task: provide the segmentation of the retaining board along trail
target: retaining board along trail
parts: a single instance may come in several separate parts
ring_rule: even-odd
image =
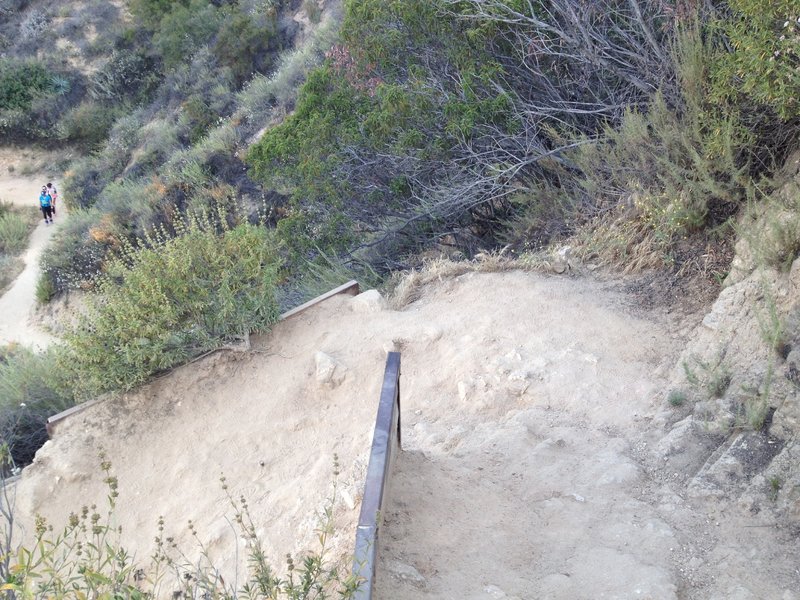
[[[385,508],[388,502],[391,475],[396,456],[401,450],[401,430],[400,371],[401,357],[399,352],[388,352],[386,366],[373,436],[373,440],[363,493],[361,510],[356,535],[353,572],[361,583],[355,595],[355,600],[372,600],[375,581],[379,536]]]

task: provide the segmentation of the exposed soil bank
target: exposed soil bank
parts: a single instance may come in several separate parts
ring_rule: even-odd
[[[691,326],[671,321],[671,316],[637,313],[613,286],[586,279],[550,278],[522,272],[465,275],[428,286],[419,300],[400,311],[390,311],[378,296],[337,297],[277,327],[247,354],[217,354],[182,368],[135,392],[88,409],[65,423],[24,472],[18,487],[22,520],[30,533],[32,515],[39,511],[58,525],[82,505],[105,502],[96,452],[103,446],[115,468],[121,493],[115,520],[122,525],[127,546],[143,561],[151,553],[157,516],[165,516],[168,530],[191,556],[194,546],[183,523],[190,518],[224,573],[234,573],[245,552],[223,516],[231,513],[217,479],[223,472],[234,494],[244,493],[274,564],[282,565],[285,553],[313,547],[314,513],[330,494],[334,452],[341,462],[341,491],[336,512],[335,555],[345,558],[350,552],[387,349],[402,350],[403,453],[399,458],[380,544],[379,598],[651,598],[796,598],[798,540],[763,524],[756,515],[685,495],[685,475],[647,466],[655,441],[665,434],[651,419],[664,406],[667,378]]]

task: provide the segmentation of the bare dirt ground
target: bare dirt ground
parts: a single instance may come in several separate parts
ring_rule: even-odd
[[[62,201],[59,206],[54,225],[46,225],[42,219],[31,236],[29,248],[23,256],[24,268],[7,291],[0,298],[0,344],[16,342],[41,350],[53,342],[53,337],[40,326],[34,314],[36,307],[35,293],[39,270],[39,260],[59,222],[66,215]],[[55,157],[56,153],[0,147],[0,200],[20,206],[36,206],[38,195],[42,185],[55,179],[47,172],[54,170],[49,166]]]
[[[30,535],[32,514],[40,512],[57,526],[84,504],[103,504],[106,495],[96,456],[102,447],[113,464],[121,494],[114,519],[123,527],[125,544],[146,562],[159,514],[190,557],[198,553],[184,524],[190,518],[229,582],[245,549],[224,517],[231,514],[217,479],[223,472],[234,494],[245,494],[273,564],[281,565],[284,554],[314,547],[315,510],[330,496],[334,453],[339,455],[341,488],[335,516],[334,556],[346,558],[351,551],[386,350],[401,350],[404,453],[398,457],[381,539],[378,598],[383,600],[501,598],[552,599],[798,599],[797,538],[722,500],[686,496],[686,480],[693,475],[654,465],[652,448],[664,432],[651,419],[664,406],[667,376],[693,323],[634,309],[614,284],[517,272],[470,274],[428,285],[419,300],[395,312],[373,297],[336,297],[255,340],[251,354],[220,353],[184,367],[130,394],[97,405],[66,421],[23,474],[17,488],[20,519]]]

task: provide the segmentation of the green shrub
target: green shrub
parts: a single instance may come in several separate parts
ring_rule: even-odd
[[[102,163],[94,156],[86,156],[73,161],[65,175],[63,195],[67,204],[70,209],[85,209],[91,207],[96,201],[105,185],[112,180],[115,173],[109,166]]]
[[[141,128],[139,134],[140,146],[134,154],[135,158],[128,166],[129,169],[135,169],[140,172],[153,172],[159,166],[174,152],[180,147],[179,136],[179,125],[166,119],[155,118]]]
[[[188,138],[190,144],[195,144],[204,137],[209,128],[216,122],[217,117],[203,99],[198,95],[192,95],[183,103],[183,110],[189,122],[189,129]]]
[[[668,397],[668,401],[670,405],[674,407],[678,407],[684,404],[687,398],[686,393],[682,390],[678,389],[674,389],[669,392]]]
[[[99,157],[107,172],[108,180],[120,174],[128,164],[132,153],[139,139],[139,132],[144,124],[143,110],[139,110],[131,114],[123,116],[117,119],[110,130],[107,141]],[[80,204],[86,207],[86,200]],[[76,175],[73,179],[79,179]],[[84,168],[90,166],[86,164]]]
[[[275,295],[278,261],[272,237],[265,229],[243,225],[217,233],[208,218],[191,217],[187,224],[177,221],[177,237],[168,237],[164,231],[150,238],[147,247],[125,247],[119,257],[111,261],[100,279],[88,313],[67,337],[69,349],[67,360],[76,366],[78,373],[76,384],[83,393],[91,394],[106,390],[131,388],[156,372],[173,366],[201,352],[267,327],[277,319],[278,311]],[[224,225],[225,214],[215,218]]]
[[[47,440],[46,422],[49,417],[73,405],[74,401],[70,386],[70,373],[57,364],[56,356],[60,351],[59,347],[40,354],[36,354],[22,347],[7,347],[0,351],[0,440],[7,445],[17,466],[23,466],[30,463],[36,451]]]
[[[27,247],[28,239],[31,230],[30,225],[30,219],[15,211],[12,211],[0,216],[0,252],[7,254],[17,254],[23,251]]]
[[[71,81],[65,77],[57,76],[49,71],[40,63],[33,61],[23,62],[0,59],[0,131],[9,138],[24,140],[40,139],[52,136],[52,128],[66,107],[63,97],[71,88]]]
[[[205,0],[190,0],[187,6],[180,3],[174,4],[171,11],[162,17],[159,28],[154,37],[154,44],[159,51],[167,69],[171,69],[183,63],[198,49],[211,41],[216,33],[221,23],[222,15],[215,5]]]
[[[161,21],[164,16],[174,9],[176,3],[184,6],[188,4],[188,0],[131,0],[130,5],[130,10],[143,24],[152,28],[157,26]]]
[[[123,103],[128,100],[138,103],[143,101],[150,97],[159,81],[159,74],[153,59],[138,51],[127,50],[115,50],[108,59],[91,77],[90,95],[93,99],[108,102]]]
[[[262,128],[264,122],[269,121],[276,106],[279,112],[287,110],[294,103],[299,88],[308,72],[322,61],[324,52],[335,43],[338,24],[334,18],[324,22],[314,29],[304,42],[293,50],[281,54],[272,73],[268,76],[256,75],[237,95],[237,110],[234,118],[244,122],[248,135],[252,135]]]
[[[102,196],[95,205],[96,209],[104,215],[96,227],[105,229],[102,235],[99,229],[95,229],[93,234],[96,239],[104,238],[116,247],[122,239],[133,237],[141,239],[156,220],[155,214],[160,197],[156,188],[148,180],[134,181],[122,179],[111,183],[104,188]]]
[[[701,40],[699,28],[691,27],[679,35],[674,56],[680,84],[682,105],[671,109],[660,95],[656,95],[646,112],[628,111],[620,127],[606,130],[606,142],[595,146],[584,146],[581,151],[588,177],[585,185],[588,192],[622,191],[629,194],[643,191],[645,195],[658,199],[656,205],[641,207],[642,216],[666,238],[710,225],[715,225],[737,211],[746,198],[744,192],[747,185],[750,165],[752,139],[735,113],[728,113],[715,106],[708,94],[709,77],[708,63],[713,50]]]
[[[102,222],[101,212],[93,208],[88,210],[73,210],[57,230],[52,239],[48,251],[42,254],[40,261],[42,277],[50,280],[51,286],[41,283],[44,296],[44,290],[50,291],[50,286],[57,294],[72,289],[87,289],[92,287],[94,280],[99,274],[107,252],[118,243],[112,232],[108,234],[113,222]]]
[[[357,280],[362,289],[369,289],[378,288],[383,282],[382,278],[367,264],[351,259],[347,262],[340,258],[326,255],[320,251],[319,255],[313,263],[308,263],[290,292],[297,296],[291,299],[291,304],[301,304],[351,280]]]
[[[54,88],[54,77],[42,64],[35,62],[29,62],[17,63],[4,60],[0,62],[0,111],[14,110],[28,111],[34,99]]]
[[[56,288],[52,278],[47,274],[42,273],[38,279],[35,294],[36,299],[39,304],[46,304],[56,296]]]
[[[84,101],[66,114],[61,121],[61,136],[65,140],[82,144],[90,148],[98,147],[107,137],[115,120],[122,111],[116,107],[100,104],[94,101]]]
[[[720,52],[714,64],[715,80],[715,93],[721,98],[738,100],[742,92],[758,103],[768,106],[784,119],[800,116],[800,99],[797,94],[800,87],[800,8],[796,0],[727,0],[731,11],[726,17],[717,21],[716,25],[728,38],[727,50]]]
[[[765,160],[756,139],[734,106],[718,104],[710,94],[711,78],[710,67],[716,50],[711,42],[704,39],[700,25],[692,23],[682,27],[677,34],[671,56],[677,78],[677,101],[670,104],[660,92],[655,93],[644,108],[628,108],[618,124],[605,126],[599,139],[584,138],[567,156],[572,169],[554,171],[558,178],[534,185],[538,202],[568,206],[564,199],[580,199],[562,222],[581,222],[591,211],[603,215],[583,230],[581,244],[588,253],[596,254],[604,262],[629,270],[671,267],[679,270],[692,261],[694,252],[679,251],[680,244],[705,244],[717,242],[723,237],[722,228],[745,205],[753,183],[754,163]],[[531,203],[520,218],[522,224],[536,224],[535,215],[553,212]],[[709,264],[709,273],[717,273],[718,266]]]
[[[232,15],[228,16],[222,24],[217,35],[213,51],[220,63],[230,68],[238,85],[249,79],[255,72],[265,72],[271,66],[273,55],[270,51],[279,48],[276,24],[271,21],[265,26],[259,27],[250,15],[235,10]]]

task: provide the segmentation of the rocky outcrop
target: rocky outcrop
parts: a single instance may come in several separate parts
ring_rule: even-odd
[[[800,247],[800,223],[792,222],[798,212],[785,209],[793,202],[800,203],[800,177],[797,172],[800,160],[790,161],[791,175],[772,201],[744,219],[732,269],[717,300],[698,326],[672,372],[666,407],[658,417],[667,433],[656,445],[657,460],[690,473],[687,490],[689,496],[728,499],[741,509],[754,514],[764,510],[774,514],[777,522],[800,527],[800,316],[800,260],[795,249]]]

